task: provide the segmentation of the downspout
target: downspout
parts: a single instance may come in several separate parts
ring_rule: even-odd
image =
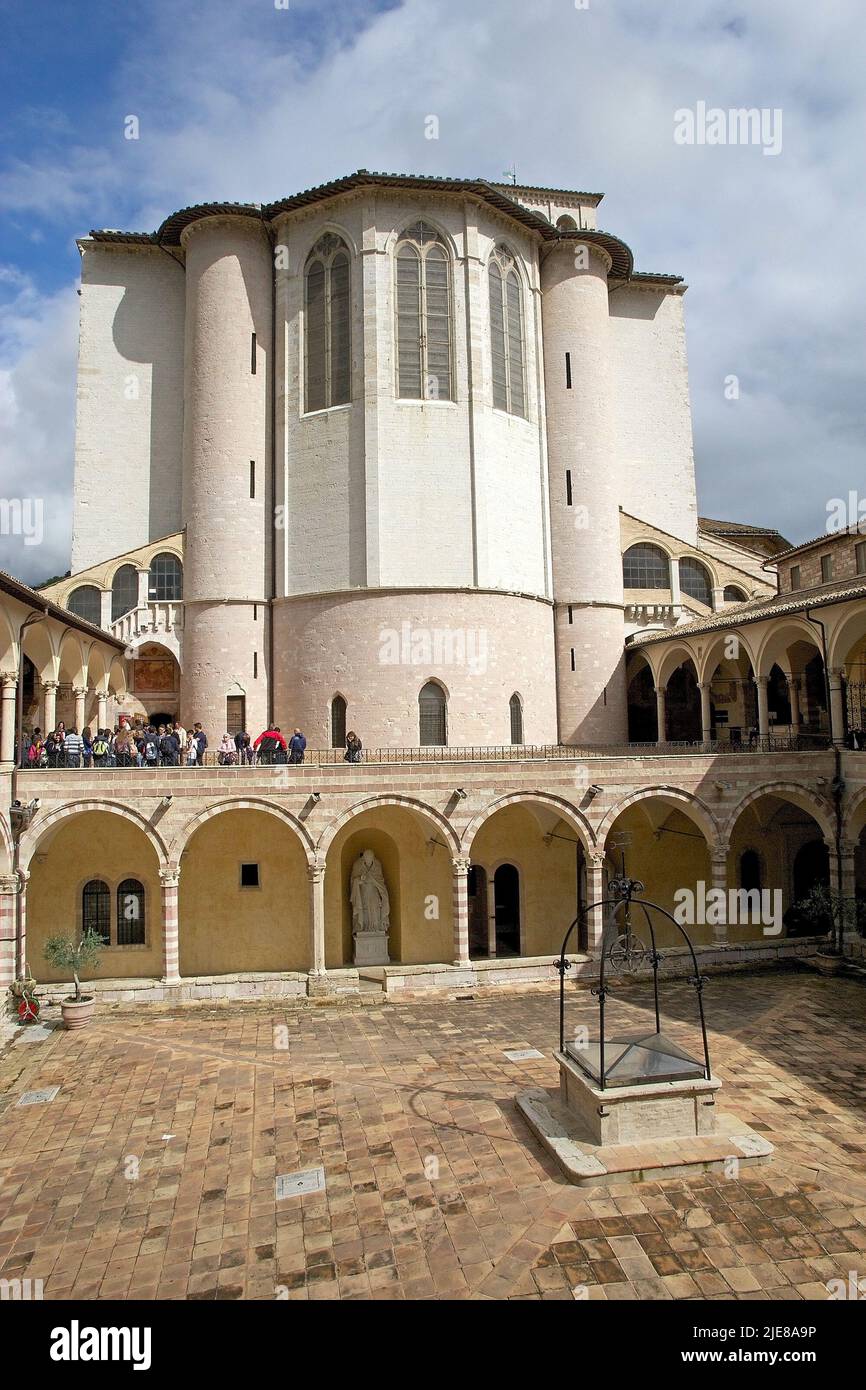
[[[827,703],[828,727],[834,752],[834,776],[831,786],[834,805],[834,831],[836,866],[836,890],[837,906],[833,916],[833,954],[843,954],[844,930],[843,882],[841,853],[842,835],[842,799],[845,787],[841,764],[841,749],[834,739],[833,721],[829,677],[826,631],[823,621],[812,616],[808,608],[802,611],[806,620],[819,628],[821,633],[822,658],[824,667],[825,697]]]
[[[44,612],[37,614],[31,613],[20,625],[18,635],[18,678],[16,690],[16,700],[13,765],[10,783],[10,829],[13,847],[12,866],[13,875],[18,886],[15,895],[15,962],[17,967],[19,943],[21,939],[21,889],[19,880],[20,864],[20,837],[22,832],[20,828],[16,830],[12,824],[11,806],[17,801],[19,767],[21,754],[23,715],[23,686],[24,668],[23,633],[31,624],[47,619],[49,615],[47,604]],[[22,957],[20,964],[23,976],[25,963]]]
[[[271,248],[272,274],[272,325],[270,355],[270,381],[266,378],[266,389],[270,389],[271,401],[271,424],[269,448],[270,498],[270,594],[267,607],[268,623],[267,643],[268,689],[267,694],[268,728],[272,727],[275,718],[274,699],[274,603],[276,595],[276,463],[277,411],[276,354],[277,331],[276,298],[276,234],[269,224],[264,228]]]

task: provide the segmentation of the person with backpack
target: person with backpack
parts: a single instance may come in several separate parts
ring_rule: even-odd
[[[159,749],[162,766],[176,766],[178,762],[179,744],[177,737],[172,728],[160,724],[159,735]]]
[[[290,744],[290,762],[294,764],[299,764],[304,762],[304,757],[306,746],[306,739],[300,729],[295,728]]]
[[[142,750],[143,766],[154,768],[159,765],[159,742],[156,730],[149,724],[144,733]]]
[[[92,767],[93,760],[92,751],[92,745],[93,741],[91,731],[89,725],[83,729],[81,737],[83,746],[82,752],[83,765],[86,769]]]
[[[74,725],[65,736],[64,745],[66,757],[66,767],[71,768],[80,768],[83,749],[83,741]]]
[[[270,723],[266,730],[262,732],[252,745],[256,753],[258,762],[263,765],[273,764],[278,750],[286,751],[286,742],[279,729]]]
[[[94,767],[100,768],[109,765],[110,741],[106,729],[98,729],[93,741],[91,750]]]
[[[253,749],[251,739],[249,733],[245,731],[238,731],[234,737],[234,744],[236,752],[236,760],[239,765],[244,764],[251,765],[253,760]]]

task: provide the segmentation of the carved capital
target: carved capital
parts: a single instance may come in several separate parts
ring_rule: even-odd
[[[180,869],[179,865],[173,865],[159,870],[159,877],[163,887],[177,887],[179,883]]]
[[[452,866],[455,874],[467,874],[471,866],[471,858],[468,856],[452,856]]]

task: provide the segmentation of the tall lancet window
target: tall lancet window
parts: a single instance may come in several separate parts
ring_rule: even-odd
[[[404,231],[397,244],[396,260],[397,354],[397,388],[399,397],[420,400],[453,400],[450,257],[445,242],[438,232],[420,221]]]
[[[494,407],[522,417],[526,417],[522,301],[520,280],[513,257],[506,247],[498,245],[491,258],[488,271],[490,308],[493,401]]]
[[[350,266],[348,249],[339,236],[327,232],[315,244],[308,260],[305,274],[305,411],[310,412],[348,403],[350,399],[351,363],[350,300]]]

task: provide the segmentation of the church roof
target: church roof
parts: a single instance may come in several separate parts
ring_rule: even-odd
[[[126,648],[124,643],[103,629],[79,617],[69,610],[54,603],[38,591],[5,571],[0,570],[0,591],[36,610],[40,610],[46,615],[101,641],[122,651]]]
[[[218,215],[246,216],[267,224],[281,214],[302,209],[359,188],[370,187],[401,188],[432,192],[472,194],[537,235],[545,242],[576,240],[599,245],[611,256],[610,279],[636,279],[673,285],[681,283],[682,277],[667,274],[635,273],[633,256],[629,247],[612,233],[596,229],[559,230],[541,213],[522,204],[507,191],[508,186],[494,184],[483,179],[468,179],[371,172],[362,168],[354,173],[269,203],[210,202],[183,208],[169,215],[154,233],[127,232],[116,229],[93,229],[89,235],[96,242],[179,246],[184,228],[197,220]],[[571,194],[580,197],[600,199],[600,194]]]

